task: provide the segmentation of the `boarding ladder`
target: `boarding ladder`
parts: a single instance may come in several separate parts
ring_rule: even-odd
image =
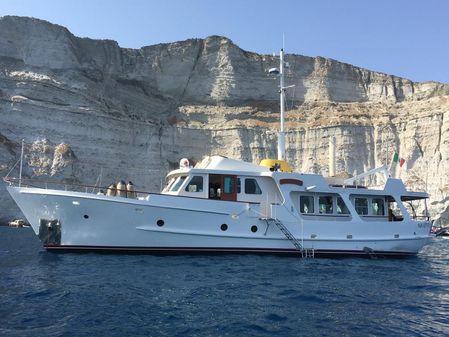
[[[269,227],[271,224],[275,224],[279,229],[285,236],[294,246],[297,251],[301,253],[301,257],[305,258],[309,257],[314,258],[314,250],[313,248],[309,250],[303,247],[299,239],[295,238],[293,235],[287,228],[279,219],[275,218],[263,218],[266,222]]]

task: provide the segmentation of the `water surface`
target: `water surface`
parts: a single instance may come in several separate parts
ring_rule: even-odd
[[[340,336],[438,336],[449,335],[449,240],[436,239],[415,258],[397,259],[364,259],[360,258],[318,259],[257,255],[192,255],[170,256],[138,255],[72,254],[49,253],[44,251],[31,229],[0,228],[0,336]]]

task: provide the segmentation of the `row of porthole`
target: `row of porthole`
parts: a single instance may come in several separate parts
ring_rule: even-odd
[[[160,219],[156,221],[157,226],[161,227],[165,224],[164,220]],[[226,224],[222,224],[220,227],[220,228],[222,231],[226,231],[228,229],[228,225]],[[258,228],[257,226],[253,225],[252,227],[251,225],[251,230],[253,233],[257,232]]]
[[[156,225],[160,227],[164,226],[165,223],[164,220],[160,219],[158,221],[157,219]],[[226,231],[228,229],[228,225],[226,224],[222,224],[220,227],[222,231]],[[251,226],[251,230],[253,233],[257,232],[258,228],[256,225],[252,225],[254,226]],[[90,217],[88,215],[84,215],[84,218],[87,219]]]
[[[160,227],[164,226],[165,223],[164,220],[160,219],[158,221],[157,219],[156,225]],[[226,224],[222,224],[220,227],[222,231],[226,231],[228,229],[228,225]],[[253,233],[257,232],[258,228],[257,226],[253,225],[252,227],[251,225],[251,230]],[[84,218],[87,219],[90,217],[88,215],[84,215]]]

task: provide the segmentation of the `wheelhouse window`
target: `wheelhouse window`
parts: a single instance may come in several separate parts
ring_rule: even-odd
[[[349,210],[346,205],[344,201],[341,197],[337,197],[336,204],[337,215],[338,214],[342,214],[347,215],[345,214],[350,214]]]
[[[172,186],[170,190],[172,192],[177,192],[180,188],[181,186],[184,182],[187,177],[188,176],[179,176],[176,180]]]
[[[421,197],[401,196],[401,200],[406,209],[411,217],[415,220],[429,220],[430,215],[429,215],[427,207],[426,197]]]
[[[300,213],[305,214],[311,214],[334,215],[343,215],[347,216],[350,215],[350,212],[344,201],[341,197],[336,194],[330,195],[299,195],[299,209]]]
[[[262,194],[262,192],[256,180],[257,179],[250,178],[246,178],[245,181],[245,194],[258,194],[258,195]]]
[[[163,191],[169,191],[173,184],[176,180],[176,178],[170,178],[170,179],[167,183]]]
[[[223,180],[223,192],[229,194],[235,193],[234,192],[234,187],[235,189],[234,183],[234,179],[231,179],[233,178],[229,176],[225,176]]]
[[[356,197],[354,200],[354,204],[356,211],[359,215],[368,215],[368,200],[369,199],[365,198]]]
[[[314,198],[313,196],[309,196],[301,195],[300,198],[300,212],[303,213],[314,213]]]
[[[387,212],[389,221],[403,221],[404,218],[400,207],[398,203],[392,196],[386,196],[387,207],[388,211]]]
[[[318,200],[319,206],[319,213],[326,214],[332,214],[333,212],[333,197],[331,196],[319,196]]]
[[[379,216],[384,216],[385,214],[385,212],[384,199],[380,198],[373,198],[371,202],[371,211],[372,215]]]
[[[203,177],[201,176],[193,176],[188,184],[185,189],[185,191],[190,192],[202,192],[203,190]]]

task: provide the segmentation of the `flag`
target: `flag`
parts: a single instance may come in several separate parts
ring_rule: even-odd
[[[399,162],[399,166],[402,167],[406,161],[404,158],[400,158]]]
[[[397,163],[399,160],[399,155],[396,151],[393,156],[393,162]]]
[[[398,152],[395,151],[393,155],[392,159],[390,163],[389,171],[391,176],[392,177],[394,178],[397,165],[399,161],[399,156]]]

